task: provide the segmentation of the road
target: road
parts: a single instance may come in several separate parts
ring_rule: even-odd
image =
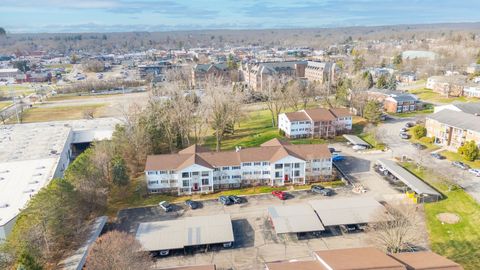
[[[408,140],[403,140],[399,137],[400,129],[408,122],[414,122],[419,119],[409,118],[402,118],[400,119],[391,119],[382,124],[378,128],[377,133],[381,141],[385,143],[391,150],[391,157],[401,157],[405,155],[429,169],[434,170],[437,174],[449,177],[450,178],[472,196],[478,202],[480,202],[480,178],[470,174],[467,171],[452,167],[451,162],[447,160],[439,160],[430,156],[430,150],[418,150],[412,146]]]

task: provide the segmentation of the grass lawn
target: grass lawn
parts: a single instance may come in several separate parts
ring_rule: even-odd
[[[56,101],[73,100],[77,100],[77,99],[81,100],[88,99],[95,99],[108,98],[114,95],[118,95],[117,94],[101,95],[81,95],[71,94],[67,94],[65,95],[59,95],[51,96],[47,98],[47,101]]]
[[[30,86],[26,85],[0,85],[0,92],[3,96],[10,97],[11,92],[13,91],[14,95],[18,96],[19,95],[27,95],[33,93],[34,93],[34,89],[30,88]]]
[[[478,101],[478,99],[465,97],[451,97],[449,98],[441,96],[440,94],[432,91],[432,90],[424,88],[418,88],[420,89],[416,89],[409,91],[411,93],[417,95],[417,97],[424,101],[428,101],[436,103],[450,103],[454,101],[464,102],[473,101]]]
[[[434,108],[432,104],[426,104],[424,109],[419,111],[410,112],[398,113],[391,113],[390,115],[403,118],[406,117],[411,117],[419,115],[428,114],[430,114],[434,112]]]
[[[385,150],[386,145],[383,143],[376,140],[372,133],[365,133],[363,134],[359,134],[358,136],[366,142],[370,144],[373,148],[373,149],[380,150]]]
[[[0,110],[1,110],[11,105],[12,103],[12,101],[1,101],[0,104]]]
[[[94,116],[98,117],[99,111],[106,104],[96,104],[92,105],[72,106],[46,107],[34,107],[27,110],[23,112],[23,123],[54,121],[65,120],[82,119],[84,118],[83,113],[88,110],[94,110]]]
[[[442,151],[440,154],[446,157],[448,160],[453,161],[460,161],[467,164],[473,168],[480,168],[480,159],[478,159],[474,161],[469,161],[465,160],[462,156],[455,152],[447,151]]]
[[[444,194],[447,198],[439,202],[425,204],[426,221],[430,240],[430,245],[432,250],[453,260],[460,264],[466,269],[480,269],[480,206],[471,196],[461,189],[453,189],[449,191],[447,185],[437,180],[439,176],[430,171],[418,170],[415,164],[403,164],[407,169],[433,186],[438,190]],[[435,217],[441,213],[454,213],[460,217],[460,221],[455,224],[443,224]]]

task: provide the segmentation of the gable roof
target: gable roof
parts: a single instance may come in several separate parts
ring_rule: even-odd
[[[451,105],[453,105],[459,109],[463,112],[474,115],[476,114],[480,114],[480,102],[455,102]]]
[[[480,132],[480,116],[478,116],[463,112],[455,111],[449,109],[445,109],[430,115],[426,119],[432,119],[444,124],[462,129]]]
[[[285,115],[291,122],[294,121],[301,121],[310,120],[306,113],[303,111],[297,111],[299,112],[295,112],[285,113]]]
[[[326,250],[314,252],[319,257],[321,262],[329,269],[342,270],[364,270],[371,269],[394,270],[405,270],[404,265],[377,249],[372,247],[366,247],[362,248],[356,248],[333,250]]]
[[[288,156],[291,156],[302,160],[306,160],[326,158],[330,158],[331,154],[326,144],[302,145],[291,145],[289,142],[276,139],[276,138],[266,142],[259,147],[246,148],[238,151],[232,151],[214,152],[210,151],[206,152],[206,148],[197,146],[191,146],[183,150],[176,154],[152,155],[147,156],[145,171],[158,170],[181,170],[195,164],[213,169],[213,168],[223,166],[232,166],[239,165],[243,162],[260,162],[264,161],[275,162]]]
[[[457,263],[435,253],[430,251],[422,251],[418,252],[410,252],[391,254],[390,256],[407,266],[407,269],[422,270],[461,270],[464,268]]]
[[[313,121],[317,122],[318,121],[332,121],[336,119],[335,115],[329,110],[324,108],[319,108],[315,109],[312,109],[304,110],[312,120]]]

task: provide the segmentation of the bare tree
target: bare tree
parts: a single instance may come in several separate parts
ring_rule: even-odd
[[[264,90],[264,94],[266,97],[266,103],[267,107],[271,114],[272,120],[272,125],[273,127],[277,126],[278,122],[278,116],[286,107],[288,94],[287,96],[286,92],[287,92],[286,88],[287,82],[286,78],[282,77],[274,76],[270,76],[266,81],[265,86],[266,84],[266,90]]]
[[[221,147],[221,142],[226,134],[233,131],[235,124],[242,115],[241,108],[242,101],[244,100],[243,93],[236,91],[231,87],[220,83],[221,80],[208,80],[205,85],[205,94],[202,102],[205,107],[210,125],[214,131],[216,142],[216,151],[219,151]]]
[[[117,269],[149,269],[153,264],[152,260],[147,252],[143,250],[141,245],[135,238],[135,237],[126,233],[117,231],[111,231],[98,238],[92,246],[87,257],[86,269],[104,270]]]
[[[381,212],[377,213],[377,223],[373,223],[368,226],[369,236],[374,245],[390,253],[397,253],[402,251],[412,245],[418,244],[422,236],[421,234],[421,230],[417,227],[420,222],[420,214],[417,210],[417,206],[411,204],[399,203],[394,205],[390,204],[386,206],[387,212]]]

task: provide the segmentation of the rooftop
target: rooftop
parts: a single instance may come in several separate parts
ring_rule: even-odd
[[[359,137],[355,135],[344,134],[343,137],[349,141],[351,143],[355,145],[360,145],[364,146],[371,147],[371,145]]]
[[[271,219],[274,227],[277,234],[286,233],[293,233],[306,232],[321,231],[325,230],[317,215],[311,207],[307,204],[295,204],[297,205],[292,205],[272,206],[268,208],[268,212]]]
[[[205,216],[187,217],[183,219],[179,219],[164,221],[141,223],[137,230],[136,237],[141,243],[145,250],[152,251],[175,249],[185,248],[183,247],[209,244],[233,242],[234,238],[231,219],[229,214],[219,214],[221,215]]]
[[[315,253],[319,260],[327,269],[344,270],[368,270],[372,269],[393,270],[404,270],[406,269],[404,265],[377,249],[372,247],[367,247],[363,248],[358,248],[316,251]]]
[[[448,259],[433,252],[429,251],[420,251],[418,252],[410,252],[391,254],[390,256],[403,264],[407,266],[407,269],[412,270],[440,270],[438,269],[447,270],[461,270],[464,268],[456,263]]]

